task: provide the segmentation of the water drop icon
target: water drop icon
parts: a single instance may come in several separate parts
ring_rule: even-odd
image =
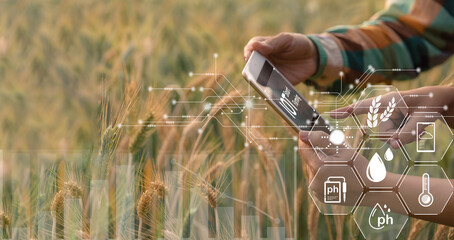
[[[394,155],[393,154],[392,150],[389,148],[388,148],[385,153],[384,156],[384,157],[386,161],[390,161],[393,160]]]
[[[375,182],[381,182],[386,176],[386,168],[383,161],[379,155],[378,153],[375,153],[369,163],[366,170],[367,177],[370,181]]]
[[[385,217],[385,213],[382,207],[377,203],[372,210],[369,217],[369,224],[373,229],[378,230],[382,229],[384,226],[383,224],[379,224],[379,220],[377,219],[383,218]]]

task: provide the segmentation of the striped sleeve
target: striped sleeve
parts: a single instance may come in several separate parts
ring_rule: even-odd
[[[454,53],[454,0],[396,0],[389,3],[386,9],[376,14],[373,18],[359,26],[340,26],[330,29],[324,33],[309,36],[316,46],[319,54],[319,61],[317,73],[307,81],[313,84],[319,88],[337,91],[341,90],[350,85],[356,86],[358,77],[370,67],[377,69],[389,69],[398,68],[426,70],[445,61]],[[393,80],[411,79],[417,76],[418,71],[377,71],[368,79],[368,83],[389,83]],[[344,73],[342,79],[344,84],[340,84],[340,72]]]

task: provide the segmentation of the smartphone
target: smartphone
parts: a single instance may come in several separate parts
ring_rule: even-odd
[[[273,64],[262,55],[254,50],[243,70],[242,74],[245,79],[277,112],[294,130],[298,132],[302,130],[308,131],[312,129],[325,132],[329,134],[332,128],[317,112],[282,74],[278,70]]]

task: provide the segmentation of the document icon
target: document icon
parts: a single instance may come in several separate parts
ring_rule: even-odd
[[[346,200],[347,184],[344,177],[340,176],[336,176],[332,177],[328,177],[328,178],[324,183],[324,202],[327,203],[338,203],[345,202]]]
[[[418,134],[416,139],[417,143],[417,152],[435,152],[435,123],[433,122],[418,122],[417,125],[417,130],[416,128]]]

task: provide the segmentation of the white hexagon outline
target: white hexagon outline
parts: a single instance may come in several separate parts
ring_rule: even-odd
[[[407,164],[402,172],[400,177],[396,183],[396,185],[391,187],[373,187],[367,186],[363,179],[362,180],[361,175],[358,174],[361,181],[364,187],[369,189],[373,191],[374,190],[391,190],[394,188],[399,186],[408,169],[409,169],[409,165],[410,161],[409,160],[407,155],[406,157],[407,152],[403,148],[399,148],[397,149],[401,150]],[[358,172],[360,171],[356,168],[355,161],[356,161],[359,154],[361,148],[366,141],[373,140],[380,140],[380,138],[369,138],[365,139],[362,139],[361,143],[355,154],[353,158],[353,168]],[[380,150],[386,143],[386,141],[384,141],[382,147],[381,145]],[[401,144],[400,140],[396,140],[400,143]]]
[[[321,149],[316,148],[309,138],[308,140],[310,144],[315,151],[316,154],[320,161],[324,162],[325,163],[347,164],[349,161],[354,160],[357,153],[357,151],[363,141],[365,136],[366,136],[363,130],[359,125],[357,119],[356,120],[353,114],[352,114],[348,117],[352,117],[354,123],[361,133],[361,140],[358,145],[357,147],[352,147],[351,149],[355,151],[351,158],[345,161],[324,161],[320,155],[319,156],[319,151],[323,152],[323,150]],[[326,114],[330,112],[325,112],[321,114],[318,114],[318,118],[316,120],[317,122],[319,118],[322,118],[322,114]],[[309,136],[314,129],[315,125],[314,125],[309,132]]]
[[[308,186],[308,192],[313,202],[317,208],[320,214],[330,216],[342,215],[344,216],[353,213],[356,209],[365,194],[364,191],[365,186],[361,182],[360,178],[358,178],[357,174],[352,167],[346,164],[328,164],[326,165],[322,165],[317,171],[317,172],[312,179],[312,180]],[[337,167],[349,167],[353,173],[359,183],[363,189],[363,191],[359,196],[352,208],[348,213],[342,213],[338,214],[332,213],[322,213],[319,206],[318,207],[317,203],[312,195],[310,187],[318,174],[319,173],[321,168],[326,167]]]
[[[405,201],[405,198],[401,195],[399,190],[404,180],[407,175],[406,173],[402,180],[397,188],[398,194],[401,197],[406,208],[408,208],[408,212],[416,216],[435,216],[441,214],[444,210],[448,203],[454,193],[454,187],[449,179],[449,178],[443,168],[437,164],[416,164],[411,167],[409,167],[407,173],[409,172],[412,167],[414,167],[419,166],[417,167],[424,166],[437,167],[441,169],[443,173],[446,178],[447,182],[451,185],[451,193],[449,197],[447,198],[446,202],[440,212],[435,214],[426,213],[420,214],[416,214],[411,212],[410,209]]]
[[[425,114],[436,114],[442,117],[440,118],[447,127],[449,131],[451,134],[451,139],[443,153],[441,157],[441,159],[434,161],[418,161],[412,160],[405,147],[405,145],[403,145],[400,143],[401,148],[405,149],[405,151],[408,156],[408,160],[417,163],[435,163],[435,164],[443,160],[445,156],[452,144],[454,140],[454,134],[449,126],[446,121],[444,117],[441,113],[435,112],[414,112],[412,113],[407,115],[405,120],[404,123],[409,120],[409,119],[412,114],[416,114],[420,113]],[[397,133],[398,137],[400,135],[403,130],[402,127]]]
[[[361,100],[368,99],[367,97],[363,99],[361,99],[361,95],[363,95],[362,93],[366,91],[369,88],[376,88],[374,89],[381,88],[394,88],[396,93],[400,96],[401,99],[405,106],[405,108],[409,109],[409,108],[400,92],[395,86],[391,85],[372,85],[374,86],[369,86],[362,90],[361,93],[361,94],[356,103],[354,103],[354,108],[356,108],[357,103],[361,101]],[[360,125],[362,124],[358,124],[359,126],[362,130],[364,134],[371,138],[380,138],[380,133],[367,133],[367,128],[364,128]],[[389,139],[393,135],[399,131],[400,125],[401,127],[405,120],[405,117],[400,124],[399,128],[389,136]],[[354,114],[352,114],[358,123],[360,123],[362,122],[358,119],[358,115]],[[406,117],[408,115],[407,113]]]
[[[400,234],[408,221],[409,218],[407,208],[406,210],[406,206],[399,197],[399,195],[391,190],[379,191],[374,190],[370,190],[363,194],[361,201],[356,208],[353,214],[353,219],[354,221],[361,233],[364,238],[367,239],[360,226],[357,221],[355,217],[355,214],[359,207],[361,202],[364,200],[365,196],[368,192],[390,192],[395,194],[396,196],[396,197],[402,205],[404,210],[406,213],[406,218],[395,238],[396,240]]]

